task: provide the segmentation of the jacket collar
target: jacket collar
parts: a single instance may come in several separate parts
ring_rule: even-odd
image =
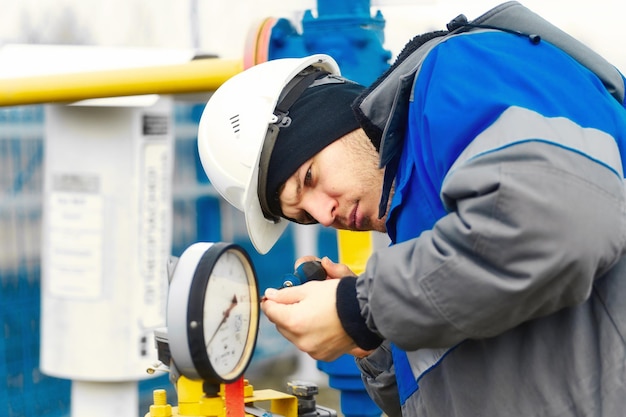
[[[448,32],[442,31],[437,31],[418,36],[408,43],[400,54],[396,62],[353,103],[352,107],[361,126],[379,152],[380,158],[379,167],[385,169],[382,193],[379,205],[379,219],[385,215],[403,144],[408,117],[408,110],[409,102],[413,100],[413,88],[415,80],[424,59],[433,48],[443,40]]]

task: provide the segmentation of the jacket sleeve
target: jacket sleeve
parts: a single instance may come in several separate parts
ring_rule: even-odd
[[[356,364],[360,371],[364,386],[370,397],[381,409],[388,417],[399,417],[402,415],[393,362],[391,350],[388,341],[381,344],[375,351],[366,357],[362,358],[356,358]]]
[[[467,338],[477,339],[495,336],[526,321],[582,302],[588,298],[593,282],[611,267],[623,254],[625,231],[624,182],[611,170],[591,159],[572,151],[538,141],[531,141],[512,146],[471,159],[450,173],[444,182],[441,195],[449,213],[438,221],[433,228],[414,239],[379,250],[369,258],[366,270],[355,283],[360,309],[368,328],[406,350],[452,346]]]

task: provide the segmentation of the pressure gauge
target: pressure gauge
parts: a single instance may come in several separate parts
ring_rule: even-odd
[[[192,245],[183,252],[176,265],[171,278],[167,310],[167,329],[172,360],[181,374],[191,379],[218,383],[235,381],[243,374],[252,357],[259,327],[259,299],[256,275],[250,259],[244,249],[235,244],[201,242]]]

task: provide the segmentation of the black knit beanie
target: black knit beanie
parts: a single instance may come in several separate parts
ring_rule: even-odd
[[[360,127],[351,106],[352,103],[366,87],[347,80],[339,82],[312,86],[306,89],[287,112],[291,122],[286,126],[280,127],[269,161],[267,172],[265,195],[267,204],[266,210],[270,211],[266,216],[284,217],[281,210],[278,192],[280,188],[296,171],[301,165],[319,152],[324,148],[338,139]]]

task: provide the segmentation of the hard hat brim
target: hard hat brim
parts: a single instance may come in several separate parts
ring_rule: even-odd
[[[258,173],[259,169],[257,164],[252,172],[252,176],[245,191],[244,200],[245,204],[244,213],[247,231],[251,241],[256,250],[261,254],[266,254],[270,250],[280,237],[288,225],[287,219],[280,218],[274,222],[265,218],[259,200],[257,192],[258,182]]]

